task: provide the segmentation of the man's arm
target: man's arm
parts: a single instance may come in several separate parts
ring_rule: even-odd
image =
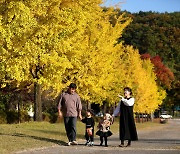
[[[58,105],[58,114],[59,118],[62,118],[62,114],[61,110],[62,104],[61,105],[62,98],[62,94],[61,94]]]
[[[81,121],[82,119],[82,113],[81,115],[82,106],[81,101],[79,96],[78,95],[77,102],[77,108],[78,116],[80,119]]]
[[[60,109],[58,109],[58,114],[59,118],[62,118],[62,113]]]
[[[82,119],[82,115],[80,110],[78,113],[78,117],[79,117],[81,121]]]

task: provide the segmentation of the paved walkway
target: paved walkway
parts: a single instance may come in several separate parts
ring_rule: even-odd
[[[117,134],[110,137],[108,141],[108,147],[105,147],[99,146],[99,139],[95,137],[95,145],[92,147],[88,147],[84,146],[84,140],[79,141],[79,145],[75,146],[54,146],[50,148],[44,148],[36,149],[29,151],[24,151],[16,153],[17,154],[112,154],[110,153],[119,154],[117,153],[124,154],[172,154],[180,154],[180,119],[176,119],[174,120],[169,120],[168,124],[162,125],[162,127],[154,128],[141,131],[138,132],[139,141],[132,142],[132,146],[124,148],[118,147],[119,143],[119,139]]]

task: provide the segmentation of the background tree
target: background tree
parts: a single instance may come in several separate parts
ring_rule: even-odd
[[[167,67],[164,65],[160,57],[161,56],[157,56],[151,57],[151,55],[149,54],[142,54],[141,57],[143,59],[148,59],[152,61],[150,62],[154,65],[155,71],[155,73],[157,77],[158,83],[161,86],[165,88],[163,89],[170,89],[171,87],[171,85],[174,79],[174,75],[172,71]]]
[[[167,89],[167,95],[169,101],[174,97],[173,102],[169,102],[167,100],[163,103],[173,103],[178,102],[178,98],[179,92],[175,90],[179,88],[175,86],[177,86],[180,80],[179,69],[179,63],[180,59],[179,48],[179,37],[180,29],[179,20],[180,12],[169,13],[145,12],[140,11],[139,13],[131,13],[127,12],[127,16],[129,16],[134,20],[125,30],[122,37],[120,37],[119,41],[124,41],[124,44],[132,45],[139,50],[139,54],[143,54],[147,53],[154,57],[152,61],[158,65],[155,69],[156,73],[158,73],[158,80],[165,89]],[[166,110],[171,110],[171,108],[166,108]],[[174,79],[172,78],[174,73]],[[156,57],[159,55],[160,58]]]
[[[121,70],[120,72],[122,73],[124,69],[125,71],[124,80],[122,84],[123,86],[127,86],[132,87],[136,100],[135,107],[135,112],[142,113],[150,113],[155,111],[162,102],[166,95],[166,92],[157,85],[156,80],[156,76],[154,72],[154,68],[152,64],[149,60],[141,60],[138,50],[134,50],[132,46],[127,46],[124,51],[125,53],[123,54],[121,62],[122,62]]]

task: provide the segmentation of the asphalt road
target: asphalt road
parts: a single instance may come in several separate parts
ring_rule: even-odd
[[[162,124],[162,127],[153,128],[145,130],[138,131],[138,135],[139,139],[138,141],[132,142],[132,146],[123,148],[119,147],[118,146],[120,142],[119,143],[119,138],[117,134],[112,136],[108,138],[108,147],[105,147],[99,146],[99,139],[95,137],[95,145],[92,147],[88,147],[84,146],[84,140],[79,141],[79,145],[73,146],[64,146],[58,145],[48,148],[50,147],[46,148],[33,149],[29,151],[23,151],[15,153],[17,154],[112,154],[110,153],[117,154],[180,154],[180,119],[174,119],[168,121],[168,124]]]

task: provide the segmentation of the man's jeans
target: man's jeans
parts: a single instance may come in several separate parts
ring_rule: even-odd
[[[66,132],[69,142],[76,141],[76,127],[77,117],[64,117],[64,121]]]

